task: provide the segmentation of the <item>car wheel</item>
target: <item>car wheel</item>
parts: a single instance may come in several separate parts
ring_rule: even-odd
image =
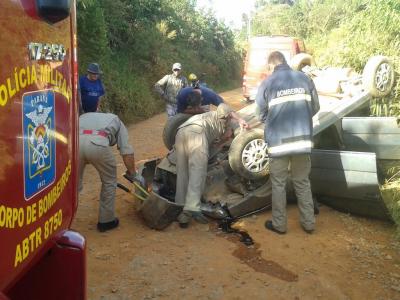
[[[255,180],[263,178],[269,174],[269,165],[268,150],[266,142],[264,140],[264,133],[262,129],[251,129],[241,133],[235,137],[231,144],[229,152],[229,163],[233,171],[237,174],[243,177],[251,180]]]
[[[163,141],[168,150],[172,149],[175,143],[175,138],[178,127],[184,123],[186,121],[193,115],[188,114],[178,113],[178,114],[168,119],[164,127],[163,134]]]
[[[313,66],[315,65],[315,61],[313,57],[310,55],[306,53],[299,53],[292,58],[290,62],[290,66],[293,70],[300,71],[306,66]]]
[[[364,68],[362,76],[363,83],[364,89],[368,92],[374,97],[382,97],[388,95],[391,91],[393,87],[394,83],[394,69],[392,64],[387,57],[383,56],[375,56],[370,58]]]

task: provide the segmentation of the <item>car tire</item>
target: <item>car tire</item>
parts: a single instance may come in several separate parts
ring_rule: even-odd
[[[292,58],[290,62],[290,66],[293,70],[300,71],[306,66],[313,66],[315,65],[315,61],[313,57],[310,55],[306,53],[299,53]]]
[[[387,95],[391,92],[394,85],[394,69],[392,64],[386,56],[375,56],[370,58],[365,66],[363,71],[362,78],[363,85],[365,90],[374,97],[383,97]]]
[[[184,123],[186,121],[193,115],[189,114],[178,113],[178,114],[168,119],[164,127],[163,134],[163,141],[168,150],[172,149],[175,143],[175,138],[178,127]]]
[[[269,162],[267,150],[267,145],[264,140],[264,130],[255,128],[244,131],[235,137],[232,142],[229,151],[229,155],[228,157],[230,166],[236,174],[250,180],[257,180],[266,177],[269,173]]]

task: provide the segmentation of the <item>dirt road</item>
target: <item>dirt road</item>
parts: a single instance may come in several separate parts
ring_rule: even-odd
[[[116,211],[121,223],[119,228],[106,233],[99,233],[96,229],[100,184],[96,171],[89,165],[84,176],[85,187],[80,197],[78,212],[72,227],[86,236],[88,248],[87,266],[88,276],[88,299],[377,299],[400,299],[400,244],[394,240],[394,228],[392,224],[346,215],[323,206],[317,219],[316,232],[312,235],[305,234],[299,224],[297,206],[288,206],[288,234],[281,236],[265,230],[263,224],[271,215],[270,211],[243,220],[238,225],[248,231],[256,245],[247,247],[240,243],[238,237],[219,232],[213,222],[209,225],[193,224],[186,230],[182,229],[175,223],[162,232],[146,228],[135,211],[135,200],[121,190],[117,191]],[[138,161],[166,154],[161,137],[163,126],[166,120],[164,113],[129,127],[131,141],[135,147],[135,156]],[[240,90],[235,90],[221,95],[236,108],[243,106],[240,101]],[[124,169],[119,157],[119,178],[121,182],[127,183],[122,177]]]

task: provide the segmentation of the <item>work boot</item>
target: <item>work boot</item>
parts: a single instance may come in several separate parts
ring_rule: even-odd
[[[273,225],[271,220],[267,220],[264,225],[265,225],[265,228],[271,231],[281,235],[286,234],[286,232],[284,231],[280,231],[276,229]]]
[[[97,223],[97,227],[98,231],[103,232],[113,229],[119,226],[119,220],[120,219],[116,218],[112,221],[103,223]]]
[[[179,226],[182,228],[187,228],[192,217],[191,211],[183,210],[179,215],[177,218],[178,223],[179,221]]]
[[[202,214],[203,213],[199,211],[197,212],[192,212],[192,218],[197,222],[203,224],[208,224],[208,219]]]
[[[314,229],[308,229],[303,226],[302,225],[303,230],[308,234],[312,234],[314,231]]]

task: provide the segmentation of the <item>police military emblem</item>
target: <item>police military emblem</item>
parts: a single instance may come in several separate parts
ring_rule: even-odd
[[[56,162],[55,155],[55,108],[54,93],[51,89],[24,94],[22,99],[23,105],[23,124],[24,158],[24,195],[26,200],[28,200],[54,182],[55,178]]]

